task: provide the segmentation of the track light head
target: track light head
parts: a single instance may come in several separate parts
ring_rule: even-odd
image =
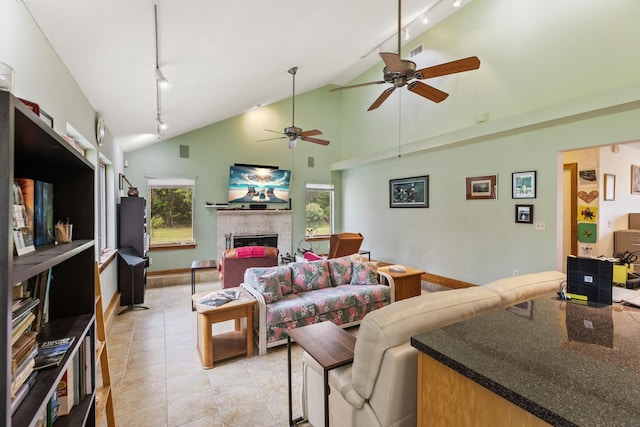
[[[169,82],[165,77],[162,72],[160,68],[156,67],[154,73],[154,75],[160,87],[164,88],[168,88],[170,86]]]

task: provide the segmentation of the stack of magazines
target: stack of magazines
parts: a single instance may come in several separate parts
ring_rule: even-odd
[[[212,292],[200,298],[196,299],[196,303],[210,306],[217,307],[230,301],[238,299],[240,295],[240,291],[236,290],[222,290],[224,291]]]

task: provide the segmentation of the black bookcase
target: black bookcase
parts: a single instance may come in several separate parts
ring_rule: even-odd
[[[95,309],[94,184],[95,174],[93,165],[79,152],[70,146],[29,108],[8,92],[0,91],[0,207],[0,220],[6,225],[0,228],[0,284],[0,340],[4,343],[0,352],[0,363],[4,371],[0,378],[0,426],[32,426],[43,412],[59,381],[83,342],[88,337],[90,344],[89,373],[93,389],[69,414],[58,421],[55,425],[95,425]],[[15,413],[11,415],[12,351],[11,341],[12,323],[12,286],[52,268],[49,305],[49,321],[37,338],[39,342],[70,336],[76,337],[73,344],[58,367],[41,370],[36,378],[35,384]],[[12,185],[14,177],[35,179],[53,184],[53,220],[69,220],[73,225],[73,242],[58,245],[48,244],[36,247],[36,251],[19,257],[15,255],[11,231],[12,219],[10,207],[12,203]]]
[[[118,284],[120,293],[120,306],[131,306],[144,303],[144,296],[146,285],[147,249],[146,216],[146,202],[144,198],[138,197],[122,197],[118,206],[119,224]]]

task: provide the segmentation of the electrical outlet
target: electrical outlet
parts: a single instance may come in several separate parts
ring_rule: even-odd
[[[515,269],[512,271],[512,275],[515,276],[519,276],[519,270]]]
[[[535,225],[535,229],[538,230],[545,230],[546,228],[546,223],[543,221],[536,221]]]

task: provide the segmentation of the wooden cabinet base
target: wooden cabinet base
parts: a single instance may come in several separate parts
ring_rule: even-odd
[[[441,363],[423,353],[419,353],[418,362],[418,426],[448,426],[483,425],[497,427],[510,427],[516,425],[520,427],[549,426],[549,424]]]

